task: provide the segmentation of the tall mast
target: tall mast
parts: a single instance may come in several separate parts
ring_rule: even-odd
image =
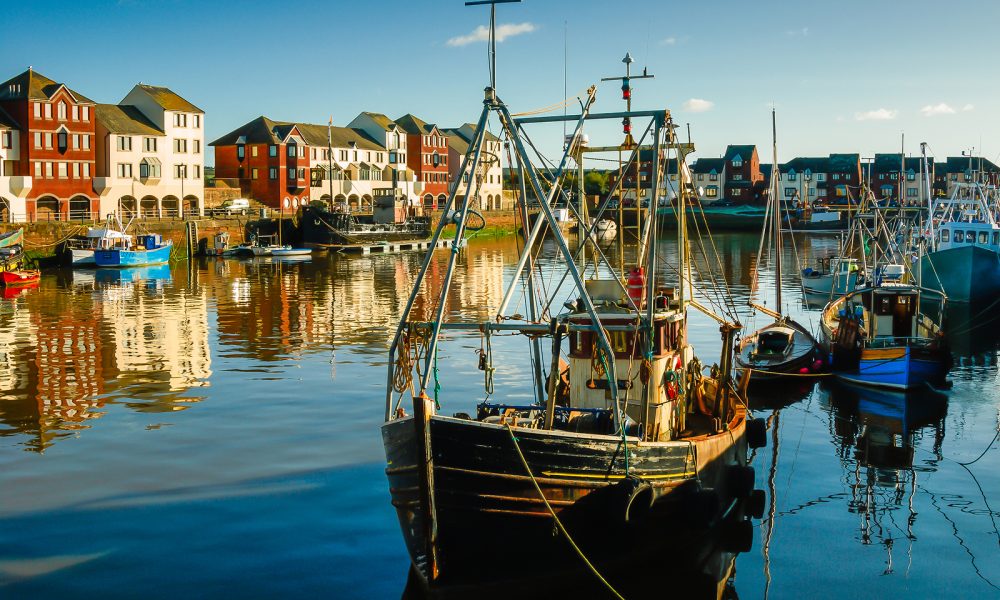
[[[332,149],[332,114],[328,123],[328,146],[327,150],[328,160],[328,172],[327,174],[329,183],[330,207],[332,209],[334,204],[333,183],[333,172]]]
[[[782,250],[780,230],[781,220],[781,211],[780,200],[778,196],[778,183],[776,175],[776,169],[778,161],[777,154],[776,131],[776,111],[772,106],[772,154],[773,160],[771,178],[771,193],[773,205],[773,233],[775,250],[776,266],[775,280],[776,286],[776,312],[782,315],[782,286],[781,282],[782,268]]]

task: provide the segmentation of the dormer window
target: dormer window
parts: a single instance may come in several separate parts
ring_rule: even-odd
[[[795,171],[791,169],[788,173],[788,180],[791,181],[796,181],[797,179],[797,175]]]
[[[812,174],[811,170],[807,169],[804,173],[804,179],[809,182],[812,178]]]
[[[287,150],[287,157],[297,157],[297,148],[295,143],[296,142],[292,141],[288,143]]]
[[[67,106],[65,102],[61,101],[57,105],[57,116],[60,121],[66,120],[67,116]]]
[[[61,128],[57,134],[57,148],[60,153],[64,153],[68,148],[68,134],[66,128]]]
[[[740,155],[737,155],[733,157],[732,162],[732,166],[735,168],[742,168],[743,164],[743,163],[742,159]]]
[[[245,157],[245,145],[243,144],[238,144],[236,147],[236,151],[238,160],[243,160]]]

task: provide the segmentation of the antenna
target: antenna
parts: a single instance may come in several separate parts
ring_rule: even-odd
[[[490,27],[489,31],[490,59],[490,87],[495,90],[496,88],[496,4],[505,3],[520,3],[522,0],[471,0],[464,3],[467,6],[490,5]]]
[[[644,67],[642,75],[631,76],[631,65],[634,61],[628,51],[621,62],[625,64],[626,68],[626,72],[625,76],[611,77],[602,78],[601,81],[622,81],[622,97],[626,102],[626,108],[627,112],[631,112],[631,105],[632,95],[630,83],[632,79],[641,79],[654,78],[654,75],[648,73]],[[636,146],[631,131],[631,118],[627,116],[622,120],[623,130],[626,136],[625,140],[623,144],[623,148],[631,148]]]

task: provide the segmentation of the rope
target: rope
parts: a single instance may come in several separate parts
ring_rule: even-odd
[[[1000,436],[1000,428],[997,432],[993,439],[982,453],[975,459],[971,461],[967,462],[962,462],[956,461],[959,465],[966,466],[972,465],[978,461],[985,456],[988,451],[989,451]]]
[[[520,117],[546,113],[554,111],[569,105],[576,101],[578,101],[589,93],[590,87],[580,92],[573,96],[556,103],[536,109],[512,114],[511,117]]]
[[[548,511],[555,521],[557,527],[564,536],[574,550],[591,572],[607,589],[615,597],[621,600],[625,599],[601,574],[594,566],[575,542],[561,521],[544,494],[533,473],[522,451],[519,446],[518,440],[509,424],[504,425],[509,433],[515,449],[525,470]]]

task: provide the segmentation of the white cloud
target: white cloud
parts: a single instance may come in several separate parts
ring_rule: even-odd
[[[975,108],[973,104],[966,104],[962,107],[962,111],[969,112],[969,111],[973,111]]]
[[[898,110],[891,110],[883,108],[855,113],[854,117],[856,121],[877,120],[890,120],[895,119],[898,114]]]
[[[678,41],[676,37],[671,36],[666,38],[662,39],[660,43],[662,45],[666,45],[671,46],[675,45],[679,42]]]
[[[930,117],[947,114],[953,114],[957,111],[946,103],[940,103],[936,105],[927,105],[920,109],[920,112],[926,117]]]
[[[538,28],[532,23],[526,22],[517,24],[506,24],[498,25],[496,29],[496,38],[497,42],[502,42],[507,38],[535,31]],[[469,34],[451,38],[447,41],[447,45],[455,47],[467,45],[471,43],[482,42],[487,42],[489,38],[489,29],[484,26],[479,26]]]
[[[793,30],[786,31],[786,35],[793,37],[805,37],[809,35],[809,27],[803,27],[802,28]]]
[[[683,103],[683,109],[687,111],[697,113],[709,111],[713,108],[714,102],[703,99],[696,98],[692,98]]]

